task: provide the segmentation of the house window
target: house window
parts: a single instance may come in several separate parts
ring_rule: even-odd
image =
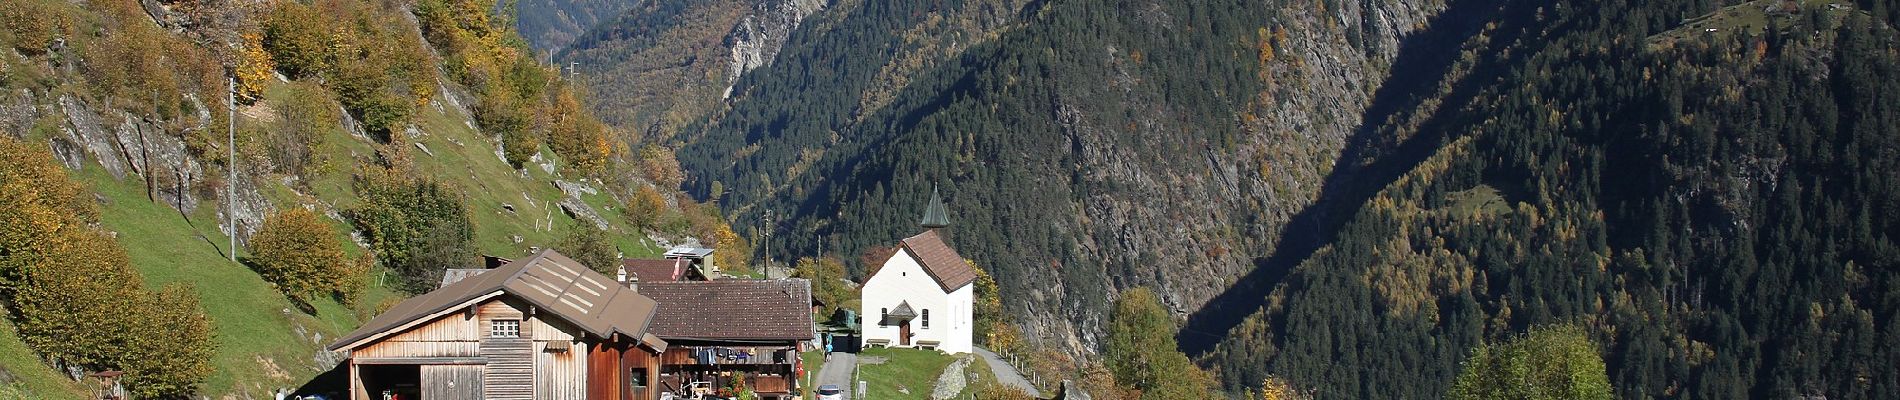
[[[888,318],[888,308],[881,308],[880,313],[879,326],[888,326],[887,322]]]
[[[921,325],[922,329],[929,329],[930,325],[930,313],[928,309],[923,309],[921,315]]]
[[[635,390],[644,390],[648,385],[648,377],[646,368],[631,368],[629,374],[629,386]]]
[[[516,320],[496,319],[491,322],[491,332],[490,337],[501,338],[520,338],[520,321]]]

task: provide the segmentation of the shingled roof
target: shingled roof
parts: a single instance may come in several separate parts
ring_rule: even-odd
[[[666,340],[808,340],[815,337],[811,306],[810,281],[802,279],[749,280],[745,279],[726,279],[709,281],[641,282],[639,292],[658,301],[659,307],[650,329],[652,333]]]
[[[630,276],[638,279],[643,283],[671,281],[679,280],[690,266],[691,261],[683,259],[622,259],[622,265]]]
[[[901,244],[923,268],[940,286],[944,292],[951,292],[971,283],[976,278],[976,271],[971,265],[944,241],[935,229],[904,239]]]
[[[416,323],[424,323],[445,312],[504,293],[517,297],[600,338],[610,337],[615,334],[641,339],[651,347],[662,350],[666,343],[646,334],[657,306],[654,300],[633,291],[555,251],[544,250],[528,258],[511,262],[500,267],[467,277],[435,291],[411,298],[395,306],[329,346],[330,350],[349,348],[367,340],[399,332]]]

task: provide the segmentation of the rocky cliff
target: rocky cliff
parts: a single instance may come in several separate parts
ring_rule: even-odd
[[[617,15],[605,16],[556,54],[557,65],[577,64],[580,81],[593,90],[589,103],[606,122],[643,134],[664,137],[677,133],[682,127],[719,109],[721,104],[731,93],[732,86],[751,70],[770,64],[778,52],[805,19],[827,8],[826,0],[737,0],[691,1],[672,0],[641,4]],[[537,27],[523,22],[522,28],[532,36]]]

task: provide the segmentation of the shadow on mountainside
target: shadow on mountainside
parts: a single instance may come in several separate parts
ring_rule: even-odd
[[[1487,0],[1454,0],[1440,13],[1433,17],[1428,30],[1413,33],[1402,40],[1389,77],[1374,95],[1358,129],[1348,141],[1314,203],[1291,218],[1269,256],[1254,259],[1255,268],[1192,314],[1177,337],[1180,349],[1194,358],[1208,354],[1239,324],[1266,305],[1266,296],[1300,264],[1335,239],[1340,229],[1380,190],[1398,179],[1428,158],[1455,133],[1436,128],[1453,118],[1502,67],[1521,63],[1528,51],[1513,51],[1507,60],[1487,59],[1470,74],[1451,84],[1452,89],[1410,137],[1399,138],[1387,121],[1408,121],[1452,73],[1464,41],[1480,32],[1486,23],[1531,13],[1531,7]],[[1492,31],[1491,46],[1480,54],[1496,54],[1497,45],[1515,43],[1517,34]]]

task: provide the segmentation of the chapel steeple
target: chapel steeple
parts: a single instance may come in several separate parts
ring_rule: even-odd
[[[925,211],[920,225],[927,230],[932,230],[947,227],[949,223],[947,212],[935,185],[933,185],[932,195],[928,205]]]

